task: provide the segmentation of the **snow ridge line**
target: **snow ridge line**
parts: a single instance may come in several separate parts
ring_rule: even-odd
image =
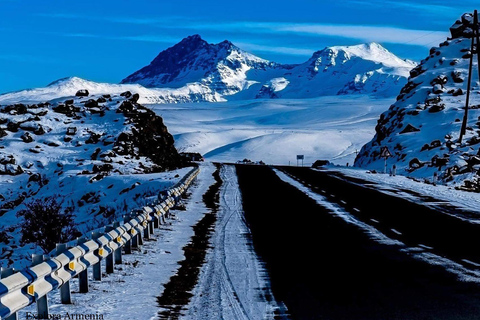
[[[199,173],[199,169],[194,167],[181,181],[164,193],[164,201],[152,207],[143,207],[140,214],[130,218],[121,225],[117,222],[113,225],[105,226],[103,234],[92,233],[92,239],[77,242],[75,246],[56,255],[51,254],[46,261],[43,256],[36,257],[41,259],[39,263],[15,273],[9,269],[12,274],[0,280],[0,320],[5,319],[20,310],[46,297],[48,293],[65,285],[70,296],[69,280],[82,273],[86,274],[88,266],[95,266],[100,269],[102,259],[106,259],[107,269],[110,261],[113,270],[113,259],[121,255],[121,250],[123,246],[127,254],[127,249],[137,245],[143,241],[142,235],[148,239],[154,228],[158,228],[161,222],[167,216],[170,209],[177,203],[179,199]],[[48,304],[45,309],[40,310],[37,302],[37,308],[41,317],[48,318]]]

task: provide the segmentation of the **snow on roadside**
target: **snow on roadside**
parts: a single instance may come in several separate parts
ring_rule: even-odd
[[[475,212],[478,212],[478,218],[469,217],[469,221],[475,223],[480,223],[480,213],[478,209],[480,206],[480,193],[476,193],[458,190],[457,190],[452,186],[436,185],[415,181],[404,176],[399,175],[391,176],[388,174],[373,174],[364,169],[340,167],[330,167],[329,170],[336,171],[348,176],[351,177],[363,179],[381,185],[384,189],[393,188],[396,190],[403,189],[407,189],[418,193],[422,195],[432,197],[442,201],[445,201],[456,207]],[[401,194],[406,198],[412,196],[405,193]]]
[[[339,206],[335,204],[330,202],[323,196],[312,191],[308,188],[288,176],[284,173],[276,169],[273,169],[274,171],[281,180],[290,184],[301,191],[314,200],[320,205],[328,209],[334,215],[339,217],[349,224],[355,225],[366,232],[370,237],[372,239],[378,242],[384,244],[405,246],[402,242],[392,239],[388,237],[378,230],[371,226],[359,220]]]
[[[162,226],[160,231],[156,231],[152,241],[146,241],[141,253],[135,250],[131,255],[123,255],[123,264],[115,266],[115,273],[104,276],[102,281],[90,281],[90,292],[86,294],[78,294],[78,282],[75,278],[71,283],[73,305],[61,305],[58,291],[51,292],[48,296],[51,314],[60,314],[63,320],[67,313],[83,315],[92,314],[102,315],[104,319],[158,319],[157,313],[160,309],[157,303],[157,297],[161,295],[165,285],[176,272],[179,266],[178,262],[184,259],[183,248],[191,239],[194,233],[192,228],[203,216],[206,210],[202,200],[202,195],[214,181],[212,174],[215,168],[212,164],[206,163],[201,165],[199,175],[187,192],[192,193],[186,201],[186,211],[173,210],[174,219],[167,219],[168,224]],[[36,306],[34,304],[18,312],[20,318],[26,318],[26,312],[36,313]],[[90,279],[92,279],[92,268],[90,268]]]
[[[361,221],[336,204],[330,202],[323,196],[314,192],[307,187],[291,178],[281,171],[274,169],[274,171],[281,180],[293,186],[302,192],[322,206],[330,210],[332,214],[342,219],[346,222],[355,225],[366,233],[373,240],[379,243],[387,245],[394,245],[399,247],[401,251],[416,259],[423,261],[431,265],[436,265],[441,266],[447,271],[457,276],[460,281],[480,283],[480,270],[476,270],[475,265],[472,270],[456,262],[425,250],[431,250],[431,248],[421,245],[413,247],[408,247],[401,241],[389,238],[375,227]],[[473,265],[469,261],[466,263]]]
[[[220,208],[217,214],[217,221],[215,232],[212,237],[212,249],[207,255],[207,261],[201,271],[198,284],[193,291],[193,296],[183,320],[230,319],[275,319],[274,311],[280,308],[273,296],[268,284],[269,280],[266,271],[256,255],[248,237],[250,231],[244,220],[241,196],[234,166],[223,166],[220,173],[223,183],[220,190]]]

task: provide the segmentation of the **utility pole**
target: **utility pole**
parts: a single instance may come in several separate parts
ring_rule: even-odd
[[[471,42],[471,52],[469,66],[469,71],[467,85],[467,89],[465,110],[459,138],[458,143],[461,144],[464,134],[465,136],[468,117],[468,108],[469,104],[470,94],[472,75],[473,59],[473,55],[476,54],[477,56],[477,60],[480,64],[479,47],[480,39],[478,31],[478,19],[477,10],[475,10],[474,13],[473,32]],[[480,67],[477,66],[479,74],[480,78]],[[474,48],[475,39],[476,41],[476,45]]]

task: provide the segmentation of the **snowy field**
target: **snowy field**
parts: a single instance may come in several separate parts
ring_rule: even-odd
[[[198,152],[204,155],[207,160],[223,162],[235,162],[245,158],[255,161],[263,161],[268,164],[288,165],[296,163],[296,155],[301,154],[305,155],[304,165],[308,166],[318,159],[326,159],[336,164],[353,164],[356,149],[358,150],[374,136],[376,123],[381,113],[387,110],[393,99],[374,99],[367,96],[337,96],[311,99],[280,100],[253,100],[233,102],[148,105],[157,113],[162,116],[170,132],[174,135],[178,151]]]

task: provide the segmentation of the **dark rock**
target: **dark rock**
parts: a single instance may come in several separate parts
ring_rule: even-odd
[[[19,126],[19,124],[15,122],[11,121],[7,124],[7,126],[6,130],[12,132],[18,132]]]
[[[417,132],[421,130],[415,127],[410,124],[406,124],[408,125],[399,133],[402,134],[406,133]]]
[[[75,116],[75,112],[79,112],[81,110],[80,108],[73,105],[68,105],[60,104],[55,107],[52,108],[53,111],[59,113],[64,114],[71,117]]]
[[[44,129],[40,124],[39,127],[35,130],[32,132],[37,135],[41,135],[45,134],[45,130]]]
[[[174,140],[172,135],[168,132],[167,127],[163,124],[163,119],[152,111],[138,104],[134,104],[130,101],[124,101],[116,112],[122,112],[134,125],[131,133],[124,132],[119,135],[113,149],[119,155],[145,156],[150,158],[161,170],[174,169],[184,164],[184,163],[174,146]]]
[[[95,164],[93,167],[92,170],[93,173],[106,172],[111,171],[113,168],[114,167],[110,164],[106,163],[104,164],[99,165]]]
[[[439,75],[430,82],[431,85],[433,86],[437,84],[444,85],[448,82],[448,78],[444,75]]]
[[[74,100],[72,99],[68,99],[70,100],[66,100],[64,103],[67,105],[73,105],[74,104]]]
[[[31,136],[29,132],[25,132],[21,137],[21,138],[25,143],[29,143],[34,141],[33,137]]]
[[[441,104],[437,105],[435,105],[431,106],[428,110],[429,113],[434,113],[439,112],[445,109],[445,105]]]
[[[425,164],[422,162],[417,158],[413,158],[409,163],[409,167],[412,169],[417,169],[423,167]]]
[[[101,148],[96,148],[94,152],[93,153],[90,158],[92,159],[90,160],[97,160],[97,158],[100,152],[101,152]]]
[[[419,65],[417,66],[410,71],[410,78],[414,78],[423,73],[427,70],[423,69],[422,65]]]
[[[137,103],[140,97],[138,93],[134,93],[136,94],[133,94],[131,98],[129,100],[134,103]]]
[[[95,108],[99,106],[97,101],[93,99],[90,99],[84,103],[85,107],[89,109],[91,108]]]
[[[78,90],[75,95],[76,96],[80,97],[84,97],[89,96],[89,91],[86,89],[80,89],[82,90]]]
[[[75,127],[68,127],[67,130],[66,134],[69,135],[75,135],[77,131],[77,128]]]
[[[452,80],[456,83],[463,83],[464,81],[464,79],[460,71],[452,71],[451,74]]]
[[[457,96],[462,95],[464,94],[463,90],[460,88],[459,88],[455,90],[451,93],[453,96]]]
[[[91,132],[90,137],[84,142],[87,144],[94,144],[98,143],[99,140],[102,135],[100,134],[96,134],[98,133]]]
[[[15,165],[17,163],[15,157],[12,155],[2,155],[2,157],[0,159],[0,164],[3,165],[11,164]]]
[[[133,94],[129,91],[126,91],[122,93],[121,92],[120,96],[127,98],[127,99],[131,97],[132,95]]]

